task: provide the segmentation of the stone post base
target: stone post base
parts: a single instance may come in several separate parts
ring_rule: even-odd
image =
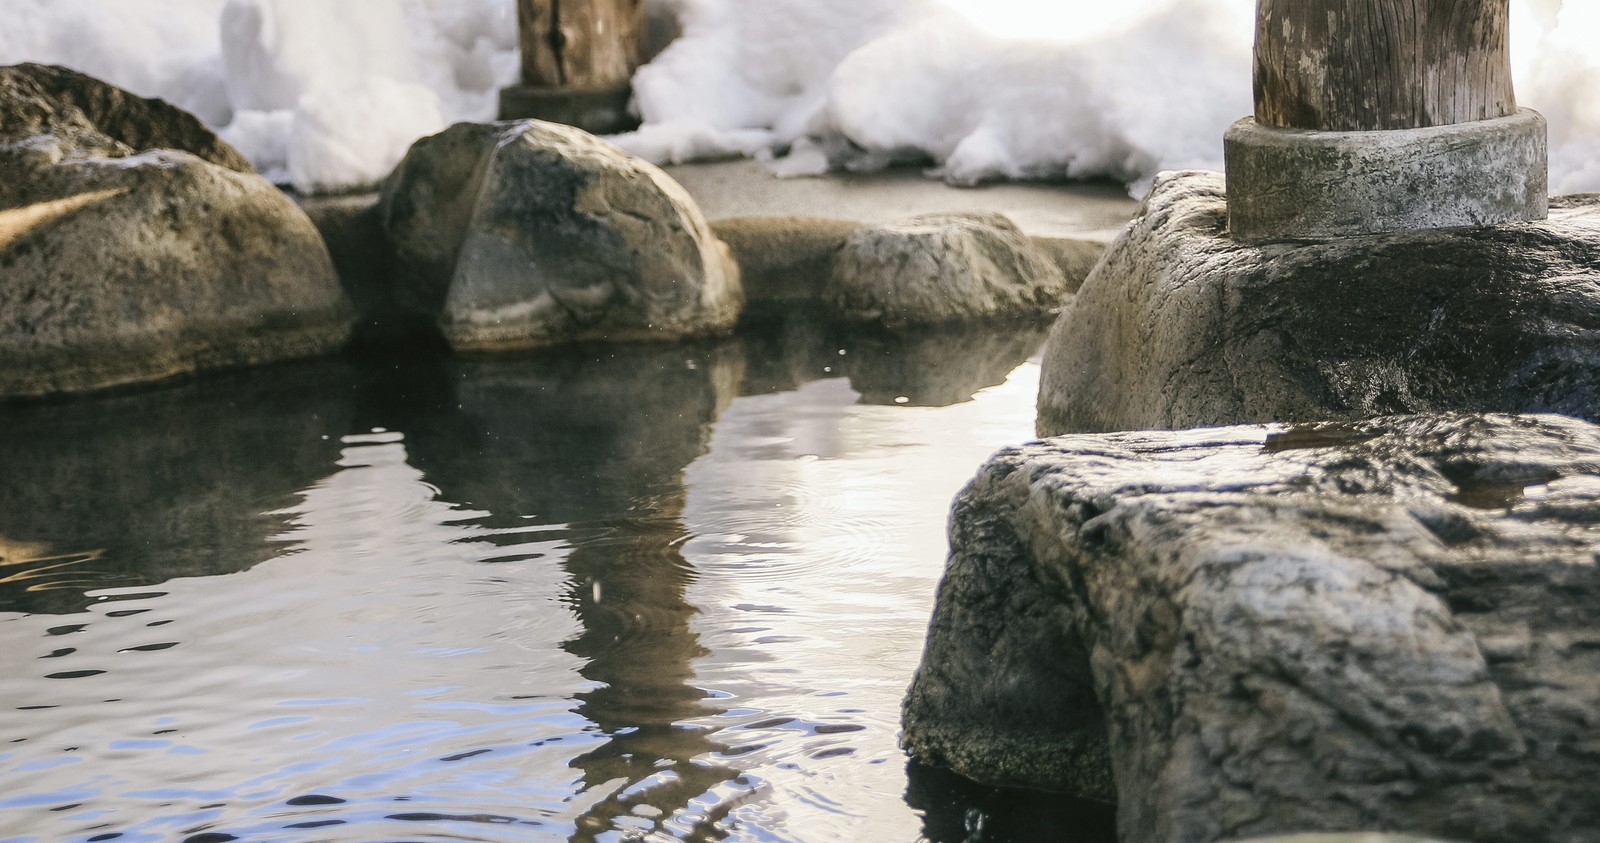
[[[638,122],[628,111],[632,85],[623,84],[600,88],[539,88],[521,85],[501,89],[499,115],[502,120],[526,119],[530,118],[574,126],[594,134],[612,134],[637,128]]]
[[[1359,132],[1327,132],[1263,127],[1250,117],[1234,124],[1225,135],[1229,231],[1235,240],[1246,243],[1329,238],[1546,219],[1548,215],[1547,125],[1542,115],[1524,108],[1516,114],[1500,119],[1418,129]]]

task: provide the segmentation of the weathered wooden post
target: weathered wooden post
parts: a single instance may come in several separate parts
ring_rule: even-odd
[[[640,63],[645,29],[644,0],[517,0],[522,64],[522,84],[501,91],[500,112],[501,119],[535,118],[570,124],[598,134],[627,130],[632,124],[627,108],[631,93],[630,80]]]
[[[1546,129],[1542,116],[1516,105],[1509,60],[1509,0],[1258,0],[1255,58],[1255,117],[1235,124],[1225,137],[1230,228],[1234,238],[1245,242],[1318,238],[1540,219],[1548,215]]]

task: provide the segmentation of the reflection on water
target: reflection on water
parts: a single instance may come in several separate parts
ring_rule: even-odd
[[[1063,838],[1027,817],[1056,817],[1067,829],[1093,828],[1054,799],[996,792],[912,769],[896,747],[898,703],[917,660],[942,557],[946,503],[988,452],[1031,431],[1038,328],[899,338],[841,333],[799,319],[736,340],[668,347],[593,348],[514,359],[341,360],[273,367],[77,402],[0,407],[0,635],[5,643],[0,688],[0,841],[761,840],[971,840],[976,816],[987,840]],[[1110,840],[1102,829],[1070,839]]]

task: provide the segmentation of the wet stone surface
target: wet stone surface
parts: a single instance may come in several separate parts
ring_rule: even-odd
[[[1553,198],[1549,221],[1258,246],[1240,245],[1227,235],[1227,201],[1221,174],[1195,171],[1160,176],[1140,212],[1106,254],[1056,323],[1046,354],[1037,425],[1040,435],[1287,421],[1309,421],[1421,412],[1550,412],[1600,419],[1600,206],[1592,195]]]
[[[1000,452],[958,498],[952,522],[952,550],[922,665],[905,706],[906,745],[919,756],[978,778],[1118,798],[1121,839],[1197,843],[1274,834],[1384,828],[1486,843],[1538,840],[1584,843],[1600,839],[1600,807],[1591,794],[1600,764],[1600,427],[1559,416],[1394,416],[1365,422],[1063,437]]]

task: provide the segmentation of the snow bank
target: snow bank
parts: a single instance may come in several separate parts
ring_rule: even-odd
[[[1590,0],[1528,0],[1513,4],[1515,23],[1513,47],[1519,101],[1542,112],[1550,122],[1551,193],[1600,192],[1600,48],[1600,5]]]
[[[757,155],[783,175],[814,174],[832,167],[873,168],[898,160],[934,160],[936,174],[961,185],[996,178],[1112,177],[1138,191],[1160,168],[1221,166],[1221,134],[1230,121],[1249,113],[1253,0],[709,0],[651,0],[653,16],[676,15],[685,34],[636,75],[635,85],[643,129],[616,139],[628,149],[660,163],[729,155]],[[203,117],[270,174],[308,192],[369,185],[388,171],[413,139],[457,120],[493,118],[498,90],[517,74],[515,0],[0,0],[0,64],[33,59],[66,64],[147,95],[163,96]],[[1520,98],[1550,117],[1553,190],[1600,190],[1600,50],[1600,5],[1588,0],[1517,0],[1514,50]]]
[[[1216,164],[1223,127],[1251,111],[1249,49],[1253,19],[1228,0],[1175,0],[1161,3],[1123,3],[1120,17],[1087,29],[1062,18],[1051,39],[1013,36],[965,15],[933,15],[916,26],[878,40],[853,53],[837,69],[830,84],[831,110],[837,130],[867,150],[916,149],[934,157],[945,180],[966,185],[997,178],[1110,177],[1130,183],[1150,178],[1159,169]]]
[[[914,157],[932,158],[935,174],[960,185],[996,178],[1109,177],[1126,181],[1137,195],[1159,169],[1222,166],[1221,136],[1229,123],[1252,112],[1250,70],[1254,0],[757,0],[680,0],[686,8],[685,35],[636,77],[636,90],[646,126],[616,140],[627,149],[658,162],[794,147],[797,159],[775,161],[774,172],[804,175],[829,166],[865,168]],[[1513,48],[1520,99],[1551,118],[1552,188],[1563,192],[1600,189],[1600,50],[1600,5],[1587,0],[1516,0]]]
[[[493,120],[498,89],[514,80],[517,66],[514,0],[51,0],[0,0],[0,65],[29,60],[66,64],[145,95],[165,97],[214,125],[268,176],[307,192],[346,190],[376,183],[396,164],[411,142],[459,120]]]
[[[270,176],[287,179],[303,192],[320,192],[377,182],[395,165],[413,139],[445,128],[439,94],[421,84],[417,52],[402,8],[389,0],[227,0],[219,18],[226,89],[236,112],[232,127],[221,132]]]
[[[65,65],[148,96],[161,96],[214,125],[224,125],[232,119],[232,107],[224,87],[217,20],[225,0],[171,0],[127,2],[108,0],[0,0],[0,65],[34,61]]]
[[[813,0],[690,0],[682,38],[636,75],[635,88],[645,127],[616,140],[629,150],[660,163],[792,145],[801,159],[775,162],[779,174],[807,174],[831,167],[871,168],[899,160],[933,158],[945,180],[968,185],[993,178],[1108,177],[1134,182],[1150,178],[1158,168],[1220,165],[1221,130],[1250,110],[1249,54],[1253,7],[1251,0],[1126,0],[1114,5],[1088,0],[884,0],[820,3]]]

